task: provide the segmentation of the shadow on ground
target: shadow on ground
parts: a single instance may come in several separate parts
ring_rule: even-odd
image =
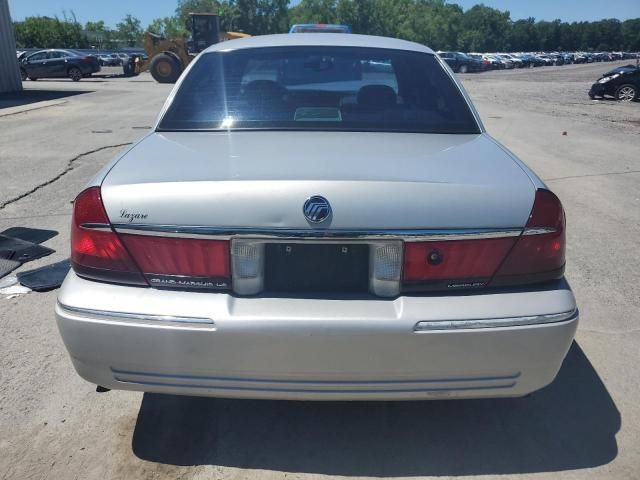
[[[31,89],[18,92],[6,93],[0,94],[0,109],[27,105],[45,101],[58,100],[73,96],[90,93],[94,91],[66,90],[68,91],[58,90],[48,90],[44,89],[40,90]]]
[[[606,388],[579,346],[574,343],[556,381],[544,390],[522,399],[418,402],[323,403],[248,401],[197,398],[144,394],[133,437],[133,451],[140,459],[172,465],[215,465],[241,468],[351,476],[397,476],[499,474],[547,472],[594,467],[611,462],[617,455],[616,433],[621,425],[620,415]]]

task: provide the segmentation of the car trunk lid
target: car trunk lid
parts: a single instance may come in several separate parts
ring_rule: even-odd
[[[109,172],[102,184],[102,196],[108,217],[113,224],[191,226],[229,228],[354,230],[520,228],[526,224],[535,196],[534,185],[520,166],[487,135],[460,135],[348,132],[247,132],[167,132],[151,134],[125,155]],[[319,226],[308,222],[302,211],[304,202],[312,195],[323,195],[330,203],[334,214]]]

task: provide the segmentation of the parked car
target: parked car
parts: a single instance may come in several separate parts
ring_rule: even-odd
[[[396,39],[344,34],[306,35],[261,35],[214,45],[195,59],[167,101],[153,131],[90,182],[75,200],[71,236],[72,269],[59,292],[55,309],[58,326],[75,368],[84,379],[107,388],[202,396],[321,400],[374,400],[522,396],[551,383],[571,345],[579,317],[574,297],[563,275],[565,260],[565,216],[560,201],[531,170],[488,135],[469,99],[428,47]],[[390,63],[393,68],[364,75],[361,65]]]
[[[540,60],[544,62],[545,66],[551,66],[555,65],[555,60],[551,57],[548,55],[542,54],[540,54],[536,57]]]
[[[489,61],[492,69],[503,70],[507,68],[507,62],[495,55],[488,54],[484,54],[482,59]]]
[[[571,64],[575,62],[575,54],[566,52],[561,54],[563,58],[564,62],[564,64]]]
[[[450,52],[440,51],[436,53],[450,66],[453,71],[457,73],[479,72],[486,69],[482,61],[471,57],[461,52]]]
[[[579,64],[583,64],[588,63],[587,54],[586,54],[582,52],[577,52],[574,57],[574,63]]]
[[[519,57],[523,62],[524,66],[529,67],[538,67],[546,65],[546,62],[534,55],[526,53],[524,53],[519,55]]]
[[[83,55],[71,50],[50,49],[39,51],[23,58],[20,62],[20,70],[23,82],[28,78],[34,81],[40,78],[48,78],[67,77],[77,81],[101,70],[99,63],[96,57],[89,55]]]
[[[115,54],[100,54],[98,57],[101,66],[119,66],[121,63],[121,59]]]
[[[620,101],[629,102],[640,99],[640,70],[637,66],[631,65],[616,68],[606,73],[597,81],[592,86],[588,94],[590,98],[600,97],[604,98],[605,95],[612,96]]]
[[[523,60],[516,56],[511,54],[507,54],[503,53],[504,54],[498,54],[500,57],[505,59],[508,61],[513,63],[515,69],[516,68],[520,68],[524,67],[525,64],[524,64]]]
[[[486,59],[482,54],[476,53],[467,53],[467,57],[468,56],[480,62],[482,62],[483,66],[483,70],[490,70],[494,68],[490,60]]]
[[[494,56],[498,57],[505,65],[506,70],[507,69],[512,69],[516,68],[516,62],[507,55],[505,54],[494,54]]]

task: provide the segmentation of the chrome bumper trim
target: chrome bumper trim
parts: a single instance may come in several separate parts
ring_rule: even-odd
[[[516,382],[486,386],[452,387],[443,387],[392,389],[369,390],[361,389],[337,389],[333,390],[319,389],[285,388],[253,387],[231,386],[214,386],[198,384],[165,383],[161,382],[137,381],[124,380],[118,377],[113,378],[120,383],[151,387],[183,389],[183,390],[192,389],[235,392],[257,392],[291,394],[340,395],[365,395],[422,394],[456,392],[490,391],[495,390],[512,389],[518,384]]]
[[[200,226],[154,225],[114,224],[113,226],[118,233],[137,235],[228,240],[236,237],[285,240],[318,239],[326,239],[363,241],[393,239],[408,242],[454,240],[484,239],[512,237],[521,236],[523,228],[480,229],[422,230],[353,230],[291,229],[269,228],[260,229],[254,228],[223,228]]]
[[[142,372],[118,369],[112,367],[111,371],[114,377],[138,376],[162,379],[170,379],[176,381],[191,380],[225,382],[230,382],[244,384],[261,384],[326,385],[330,386],[355,385],[380,385],[458,383],[510,381],[517,381],[521,376],[521,371],[511,374],[490,376],[442,378],[377,380],[373,379],[361,380],[329,380],[325,379],[311,380],[271,378],[224,377],[214,376],[183,374],[173,374],[149,372]]]
[[[579,310],[575,309],[570,311],[561,313],[532,316],[489,319],[453,320],[431,321],[422,321],[417,323],[414,328],[414,333],[421,333],[435,331],[447,331],[452,330],[475,329],[527,326],[541,324],[557,323],[572,320],[578,317]]]
[[[207,318],[187,317],[164,315],[151,315],[90,309],[67,306],[58,302],[57,305],[62,311],[71,314],[76,314],[85,317],[97,320],[107,320],[124,322],[134,324],[180,327],[185,328],[197,328],[211,330],[215,330],[215,322],[211,319]]]

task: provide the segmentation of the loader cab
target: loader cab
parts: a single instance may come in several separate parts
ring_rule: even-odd
[[[219,16],[216,14],[197,14],[193,13],[189,16],[187,28],[191,33],[191,38],[189,42],[189,47],[190,53],[198,54],[210,46],[220,41],[220,27]]]

